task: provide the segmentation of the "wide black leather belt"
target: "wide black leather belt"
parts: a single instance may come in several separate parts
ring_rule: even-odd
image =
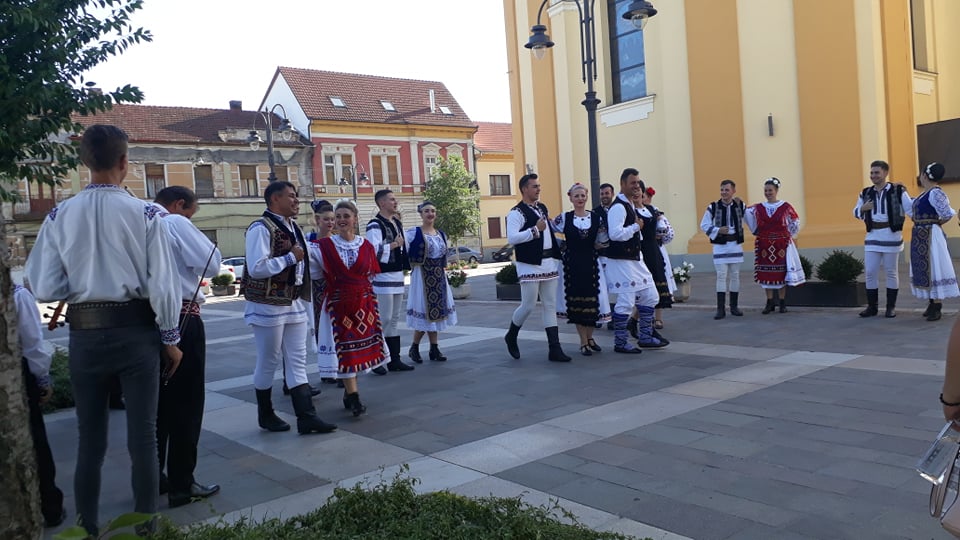
[[[67,316],[71,330],[84,330],[118,328],[138,326],[150,326],[155,325],[155,315],[148,300],[132,300],[127,302],[93,302],[69,304],[67,311]]]
[[[889,223],[887,222],[873,222],[872,225],[872,229],[882,229],[889,228]]]
[[[548,249],[550,250],[543,250],[542,253],[542,258],[551,258],[555,257],[553,249]]]
[[[727,234],[725,235],[719,235],[718,234],[717,239],[723,241],[723,242],[738,241],[739,237],[735,234]]]

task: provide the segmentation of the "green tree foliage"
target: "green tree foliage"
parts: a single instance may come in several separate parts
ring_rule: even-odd
[[[142,0],[13,0],[0,3],[0,177],[7,183],[20,178],[49,184],[53,184],[77,166],[76,152],[70,138],[83,128],[70,118],[75,113],[86,115],[109,109],[113,103],[140,102],[144,95],[138,88],[128,85],[104,93],[94,87],[97,83],[83,79],[86,72],[132,45],[152,39],[149,31],[131,26],[130,16],[142,7]],[[0,184],[0,199],[9,200],[16,195]]]
[[[478,190],[470,185],[474,182],[473,176],[465,169],[463,159],[457,155],[445,159],[441,158],[433,170],[424,192],[424,199],[432,202],[437,209],[436,227],[446,233],[450,246],[455,246],[467,234],[476,230],[480,223],[479,200]]]

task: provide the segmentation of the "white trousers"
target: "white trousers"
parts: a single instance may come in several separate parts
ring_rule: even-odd
[[[400,316],[405,306],[403,299],[403,292],[396,294],[377,294],[378,308],[383,331],[383,336],[388,337],[399,336],[398,324],[400,319]]]
[[[558,326],[556,311],[558,279],[549,279],[541,281],[529,281],[520,283],[521,293],[521,303],[512,316],[512,322],[518,326],[522,326],[535,307],[538,295],[541,301],[543,322],[544,328]]]
[[[886,275],[886,289],[899,289],[898,263],[900,252],[885,252],[865,251],[865,261],[866,289],[879,289],[879,271],[882,265]]]
[[[284,377],[289,388],[293,388],[308,382],[306,371],[306,342],[307,326],[305,322],[272,326],[252,325],[257,351],[257,360],[254,375],[254,387],[259,390],[272,388],[275,371],[283,358],[285,369]]]
[[[717,276],[716,288],[716,292],[739,292],[740,284],[740,263],[715,263],[715,267]]]
[[[635,292],[618,293],[614,311],[617,314],[629,316],[635,306],[655,307],[659,302],[659,293],[655,287],[648,287]]]

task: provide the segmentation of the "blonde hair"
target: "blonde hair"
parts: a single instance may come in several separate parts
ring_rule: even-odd
[[[347,199],[339,199],[334,207],[334,211],[344,208],[349,210],[353,213],[354,217],[358,217],[358,210],[356,205],[351,200]]]

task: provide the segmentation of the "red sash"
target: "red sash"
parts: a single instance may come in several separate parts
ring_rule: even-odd
[[[355,373],[380,365],[385,359],[382,336],[382,329],[376,300],[370,278],[380,270],[373,247],[367,240],[361,244],[356,262],[349,268],[344,264],[333,242],[329,237],[318,240],[324,264],[324,274],[326,282],[324,293],[328,313],[331,320],[340,373]]]

